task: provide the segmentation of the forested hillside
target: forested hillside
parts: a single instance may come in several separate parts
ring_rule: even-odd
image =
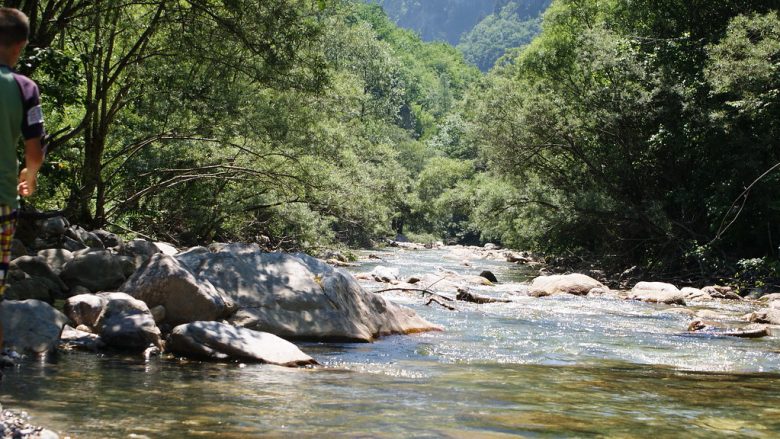
[[[722,2],[555,0],[544,16],[539,37],[523,49],[512,49],[503,62],[484,76],[447,42],[424,43],[414,31],[399,29],[378,5],[359,2],[284,0],[219,3],[154,1],[141,4],[111,3],[107,9],[85,0],[38,9],[38,2],[15,2],[35,18],[31,47],[21,69],[41,83],[48,128],[54,134],[39,193],[30,203],[38,209],[64,209],[70,219],[87,225],[132,231],[184,244],[224,240],[270,240],[270,246],[309,249],[338,242],[360,246],[402,231],[420,239],[475,243],[494,241],[510,246],[589,259],[618,270],[638,263],[656,272],[747,277],[776,270],[780,236],[780,143],[780,22],[774,1]],[[469,7],[470,16],[494,20],[474,30],[465,45],[477,45],[496,31],[511,27],[502,20],[519,14],[520,2],[448,2]],[[426,13],[436,2],[398,2],[410,16],[427,17]],[[526,13],[537,13],[547,3],[539,2]],[[486,68],[497,54],[476,62]],[[526,41],[505,39],[506,47]],[[512,35],[529,35],[513,28]]]
[[[483,71],[489,71],[494,65],[507,51],[520,48],[526,45],[540,32],[541,14],[549,5],[549,1],[538,2],[508,1],[503,1],[497,3],[497,11],[487,16],[468,32],[463,34],[457,47],[463,52],[467,60],[478,66]],[[501,2],[506,4],[500,6]]]
[[[38,193],[29,203],[40,210],[64,210],[71,220],[89,227],[103,227],[165,239],[182,245],[215,240],[256,240],[265,235],[273,246],[308,249],[336,241],[358,244],[391,234],[391,223],[408,208],[412,176],[430,154],[424,143],[480,74],[452,47],[442,43],[424,44],[414,33],[396,28],[376,6],[336,2],[317,4],[303,0],[215,3],[156,1],[139,4],[112,2],[98,4],[85,0],[38,9],[38,2],[13,2],[32,17],[33,35],[21,70],[40,82],[49,133],[54,133]]]
[[[459,203],[460,234],[480,233],[483,240],[493,239],[522,248],[530,247],[558,254],[593,255],[603,264],[624,267],[637,263],[668,275],[738,274],[741,278],[776,272],[780,229],[779,115],[780,109],[780,23],[775,1],[729,2],[610,2],[557,0],[546,13],[541,35],[526,49],[492,73],[473,90],[461,116],[467,128],[462,137],[478,144],[479,159],[469,172],[455,172],[458,181],[440,196]],[[454,169],[466,162],[456,161],[443,170]],[[470,207],[469,221],[462,213]],[[454,219],[455,210],[445,214]]]
[[[497,4],[505,0],[365,0],[368,2],[380,5],[391,19],[392,19],[401,27],[415,31],[426,41],[446,41],[455,46],[460,40],[461,35],[469,31],[484,18],[497,10]]]
[[[466,59],[485,71],[489,70],[494,64],[507,50],[520,47],[530,42],[533,37],[538,34],[541,15],[549,5],[550,0],[479,0],[473,1],[451,0],[414,1],[410,0],[366,0],[369,2],[379,4],[385,11],[399,26],[417,31],[425,41],[441,40],[457,46],[464,52]]]

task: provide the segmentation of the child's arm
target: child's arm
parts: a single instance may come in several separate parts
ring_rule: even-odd
[[[18,192],[21,196],[26,197],[31,196],[34,192],[36,188],[37,178],[37,174],[42,164],[44,158],[44,154],[42,146],[41,138],[33,138],[25,141],[25,168],[21,170],[19,178]]]
[[[38,86],[31,80],[23,75],[14,75],[21,92],[24,112],[21,129],[25,145],[25,168],[21,170],[19,177],[18,192],[22,197],[27,197],[33,194],[36,188],[37,174],[44,158],[43,139],[45,134],[42,108],[40,104],[40,96]]]

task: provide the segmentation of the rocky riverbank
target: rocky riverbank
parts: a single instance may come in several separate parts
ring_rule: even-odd
[[[58,217],[37,222],[35,233],[22,233],[15,244],[9,279],[8,299],[0,307],[6,330],[6,347],[30,356],[71,349],[105,353],[122,352],[147,358],[158,355],[222,361],[254,362],[293,367],[318,365],[317,359],[303,351],[292,341],[370,342],[384,335],[441,330],[410,309],[383,298],[384,291],[404,292],[450,313],[468,306],[509,306],[520,300],[544,300],[561,296],[578,296],[586,299],[636,301],[665,305],[663,312],[686,316],[687,322],[679,332],[728,337],[760,337],[771,335],[780,321],[780,296],[771,294],[760,300],[746,300],[725,286],[709,285],[694,288],[649,281],[636,282],[629,288],[613,288],[599,271],[551,274],[541,257],[527,252],[506,251],[495,246],[473,247],[393,243],[401,252],[422,252],[435,246],[451,268],[424,269],[404,276],[392,263],[383,265],[381,252],[370,254],[357,267],[366,264],[376,265],[371,271],[351,274],[337,266],[356,266],[334,251],[319,259],[303,254],[268,253],[254,244],[217,244],[180,250],[170,244],[137,239],[128,241],[100,229],[89,232]],[[509,282],[480,267],[488,261],[516,264],[540,275],[527,282]],[[713,305],[728,302],[740,303],[734,307]],[[21,431],[38,434],[26,426]],[[500,294],[490,291],[500,285]]]
[[[679,330],[699,334],[756,338],[770,335],[774,332],[780,333],[780,293],[767,294],[757,299],[741,297],[731,287],[720,285],[702,285],[697,288],[689,286],[679,287],[668,282],[623,278],[609,280],[599,269],[576,272],[547,266],[542,257],[529,253],[502,249],[492,243],[482,247],[427,245],[400,242],[392,245],[406,251],[421,251],[432,248],[446,251],[445,259],[458,262],[465,271],[478,272],[485,261],[502,261],[525,266],[528,272],[540,273],[528,283],[511,284],[509,292],[503,285],[499,298],[489,293],[498,281],[492,272],[482,270],[479,274],[465,274],[451,270],[441,270],[401,276],[397,267],[379,265],[370,272],[356,273],[358,279],[375,283],[377,287],[368,287],[376,291],[404,291],[425,296],[428,305],[439,305],[450,310],[457,310],[457,302],[492,303],[499,301],[511,301],[518,297],[544,298],[565,295],[588,298],[633,301],[667,305],[666,312],[687,316],[690,322]],[[371,254],[368,260],[381,261],[381,255]],[[473,288],[487,297],[468,291]],[[730,303],[741,306],[722,306]]]
[[[94,352],[133,354],[148,357],[158,355],[222,361],[253,362],[295,367],[317,365],[317,361],[291,342],[296,340],[370,342],[381,336],[436,330],[441,328],[424,320],[413,311],[365,291],[351,275],[306,254],[267,253],[255,244],[213,244],[208,247],[179,249],[170,244],[137,239],[126,241],[114,234],[101,230],[88,231],[69,223],[61,216],[22,225],[13,245],[13,259],[10,265],[6,298],[0,306],[5,335],[5,348],[27,356],[42,356],[61,350],[79,349]]]
[[[110,349],[143,353],[165,352],[185,356],[256,361],[295,365],[315,361],[303,359],[287,340],[348,341],[369,342],[383,335],[409,333],[439,329],[405,308],[385,301],[382,297],[365,292],[351,275],[306,254],[267,253],[254,244],[218,244],[181,250],[169,244],[138,239],[125,242],[119,236],[100,230],[88,232],[58,217],[39,222],[37,234],[26,234],[28,241],[15,240],[7,299],[1,307],[6,328],[6,346],[24,352],[41,354],[56,349],[61,339],[67,348]],[[55,300],[65,300],[61,311],[52,306]],[[275,356],[280,350],[292,353],[288,359]],[[266,358],[261,351],[274,353]]]
[[[35,426],[30,423],[30,416],[26,412],[22,412],[11,410],[7,410],[0,406],[0,437],[11,439],[56,439],[60,437],[54,432],[41,427]]]

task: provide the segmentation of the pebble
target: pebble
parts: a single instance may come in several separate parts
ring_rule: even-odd
[[[4,438],[21,439],[59,439],[58,435],[52,431],[39,427],[31,425],[29,422],[30,417],[28,413],[24,411],[19,412],[11,410],[4,410],[0,404],[0,437]]]

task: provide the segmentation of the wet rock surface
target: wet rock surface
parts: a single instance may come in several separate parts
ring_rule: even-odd
[[[218,360],[236,360],[251,361],[291,367],[318,364],[313,358],[303,352],[295,345],[275,335],[217,322],[195,322],[178,326],[170,334],[167,348],[178,355],[191,356],[197,358],[206,358]]]
[[[560,294],[586,295],[595,289],[608,290],[602,283],[590,277],[583,274],[570,274],[566,275],[560,275],[542,276],[535,278],[531,284],[531,294],[538,297]]]

